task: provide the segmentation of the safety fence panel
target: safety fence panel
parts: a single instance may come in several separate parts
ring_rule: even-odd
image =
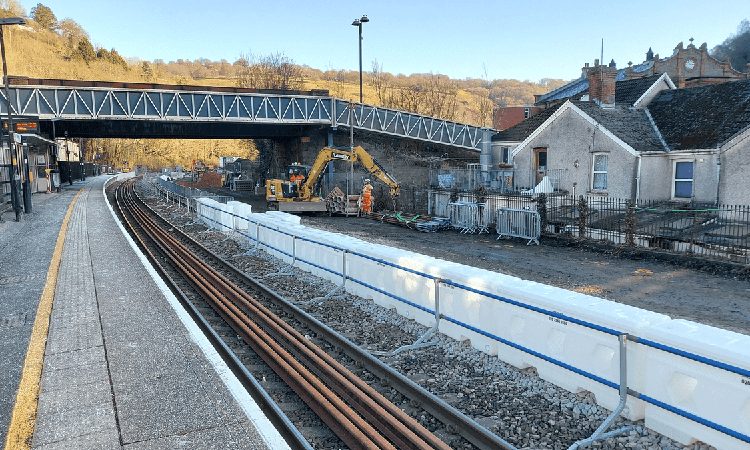
[[[448,204],[447,210],[451,225],[462,233],[486,233],[490,224],[490,219],[489,212],[484,203],[455,202]]]
[[[538,211],[527,210],[523,209],[501,208],[496,211],[496,231],[499,237],[515,237],[527,239],[529,244],[535,242],[538,246],[541,233],[541,223]]]
[[[280,212],[242,215],[235,205],[201,200],[198,213],[216,227],[224,227],[224,214],[249,224],[235,232],[247,237],[249,243],[280,257],[286,262],[341,284],[346,291],[369,299],[427,326],[434,326],[437,309],[440,332],[458,340],[468,340],[473,347],[521,368],[534,367],[542,378],[573,392],[584,390],[594,393],[598,404],[613,410],[618,403],[620,340],[626,341],[628,404],[622,414],[632,420],[645,419],[646,425],[684,444],[698,440],[723,449],[746,449],[750,443],[750,336],[687,321],[563,289],[459,264],[300,225],[299,218]]]

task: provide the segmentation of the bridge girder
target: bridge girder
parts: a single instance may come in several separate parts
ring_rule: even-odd
[[[42,121],[55,121],[81,137],[263,137],[297,136],[312,129],[324,127],[352,127],[370,132],[446,146],[477,150],[488,145],[493,130],[397,110],[355,103],[350,114],[349,102],[331,97],[292,94],[240,93],[123,88],[52,86],[24,86],[10,86],[11,106],[14,114],[37,117]],[[5,100],[0,105],[0,114],[7,114]]]

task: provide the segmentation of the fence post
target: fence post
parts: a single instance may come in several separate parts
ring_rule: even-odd
[[[537,210],[539,214],[540,220],[540,228],[541,234],[546,233],[548,224],[547,211],[547,198],[546,194],[542,193],[537,196]]]
[[[636,206],[633,200],[629,200],[627,203],[627,210],[626,214],[625,223],[626,245],[630,247],[635,247],[636,217]]]
[[[578,210],[579,214],[578,219],[578,238],[582,239],[586,238],[586,232],[587,218],[589,213],[589,209],[587,199],[582,195],[580,195],[578,203]]]

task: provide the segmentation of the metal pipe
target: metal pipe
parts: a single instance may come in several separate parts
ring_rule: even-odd
[[[0,56],[2,57],[3,79],[4,90],[6,101],[8,120],[8,146],[10,154],[9,180],[11,185],[11,199],[16,222],[20,222],[21,212],[21,207],[18,195],[18,188],[16,180],[16,172],[17,152],[15,146],[12,110],[8,85],[7,66],[5,53],[4,34],[4,26],[0,25]]]
[[[359,104],[363,103],[363,80],[362,57],[362,28],[363,24],[369,22],[367,15],[363,15],[362,17],[353,21],[351,25],[358,27],[358,33],[359,41],[358,39],[359,53],[359,83],[360,93]]]
[[[620,373],[619,392],[620,400],[617,406],[594,432],[590,437],[576,442],[570,446],[568,450],[576,450],[587,446],[596,441],[608,438],[629,431],[631,427],[624,427],[605,434],[605,432],[620,414],[626,405],[628,393],[627,380],[627,349],[626,345],[628,337],[626,333],[618,336],[620,357],[619,355]]]

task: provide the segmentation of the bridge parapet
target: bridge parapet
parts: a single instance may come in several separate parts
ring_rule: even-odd
[[[333,127],[349,127],[350,121],[347,101],[327,96],[305,95],[297,93],[231,93],[207,89],[194,91],[138,88],[134,86],[125,88],[94,86],[17,85],[10,87],[11,105],[14,114],[38,117],[43,120],[118,120],[185,121],[243,123],[314,125],[327,125]],[[493,130],[403,111],[355,103],[352,121],[355,129],[460,148],[478,150],[488,145]],[[0,90],[0,115],[7,114],[4,94]]]
[[[404,111],[363,104],[354,104],[353,120],[355,129],[360,129],[368,131],[424,141],[433,143],[477,150],[481,150],[482,144],[489,142],[490,137],[494,130]],[[341,126],[348,127],[350,123],[348,102],[340,99],[335,99],[335,121],[334,126]]]

